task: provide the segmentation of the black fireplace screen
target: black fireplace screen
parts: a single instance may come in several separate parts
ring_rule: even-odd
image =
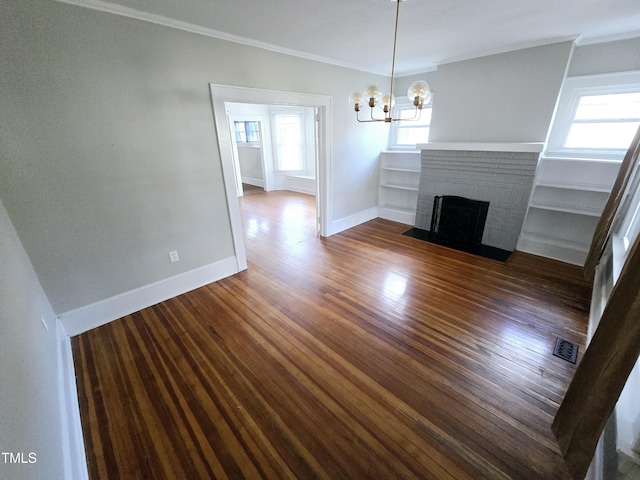
[[[435,198],[431,223],[430,238],[432,242],[459,249],[473,251],[480,248],[485,224],[489,206],[489,202],[469,199],[457,196],[436,196]]]

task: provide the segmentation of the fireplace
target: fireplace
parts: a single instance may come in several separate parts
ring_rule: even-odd
[[[481,247],[483,234],[489,206],[489,202],[469,199],[464,197],[447,195],[449,196],[435,196],[429,238],[432,242],[458,249],[476,253]]]
[[[430,231],[434,197],[442,195],[455,195],[471,199],[480,199],[490,202],[491,207],[487,215],[483,238],[483,246],[489,246],[510,252],[514,251],[521,231],[531,192],[535,173],[542,144],[512,143],[449,143],[434,142],[418,146],[421,150],[421,171],[414,227],[424,231]]]

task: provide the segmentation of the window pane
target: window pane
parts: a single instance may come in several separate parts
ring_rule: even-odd
[[[400,120],[399,125],[412,125],[410,124],[419,125],[430,125],[432,109],[430,108],[424,108],[420,113],[420,118],[417,120],[411,120],[404,122]],[[415,108],[405,108],[398,110],[398,118],[403,119],[412,119],[416,116],[416,112]]]
[[[431,108],[424,108],[420,113],[420,118],[416,120],[398,121],[395,125],[396,132],[395,135],[395,144],[400,146],[415,145],[419,143],[427,143],[428,141],[432,110]],[[401,119],[411,119],[415,117],[416,111],[414,107],[407,107],[398,109],[396,116]]]
[[[617,123],[574,123],[570,128],[564,148],[597,149],[622,149],[626,150],[629,146],[640,124],[640,122],[621,122]]]
[[[300,151],[298,145],[290,144],[280,144],[279,147],[279,160],[280,158],[279,166],[281,170],[301,170]]]
[[[234,121],[236,141],[239,142],[246,142],[245,122],[239,121]]]
[[[414,145],[420,143],[427,143],[429,138],[429,126],[425,127],[411,128],[399,128],[397,132],[397,145]]]
[[[599,120],[610,119],[615,120],[636,119],[640,118],[640,92],[638,93],[630,93],[599,95],[581,96],[574,120]]]
[[[279,169],[288,171],[295,170],[303,170],[301,150],[301,125],[300,116],[296,115],[278,115],[275,117],[276,123],[276,128],[277,146],[278,152],[277,156]]]
[[[249,142],[260,142],[259,127],[259,122],[255,121],[245,121],[246,141]]]

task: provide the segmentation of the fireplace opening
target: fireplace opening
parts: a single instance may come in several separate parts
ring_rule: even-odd
[[[447,195],[449,196],[435,196],[429,239],[434,243],[474,253],[478,252],[482,245],[482,238],[489,206],[489,202],[469,199],[463,197]]]

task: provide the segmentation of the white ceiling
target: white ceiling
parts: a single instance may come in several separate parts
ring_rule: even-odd
[[[141,16],[160,23],[177,25],[207,34],[359,69],[388,75],[390,71],[396,3],[386,0],[113,0],[60,0],[131,16]],[[569,39],[577,39],[578,44],[640,36],[640,0],[408,0],[400,4],[400,13],[396,73],[400,75],[430,70],[440,64]]]

